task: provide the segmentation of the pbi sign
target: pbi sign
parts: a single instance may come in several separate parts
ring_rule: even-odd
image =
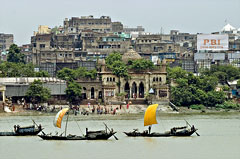
[[[197,35],[197,50],[210,50],[214,51],[223,50],[228,50],[228,43],[229,45],[228,39],[228,35],[209,34],[201,34]]]

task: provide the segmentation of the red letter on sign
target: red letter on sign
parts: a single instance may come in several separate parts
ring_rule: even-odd
[[[207,45],[205,44],[210,42],[209,41],[208,39],[204,39],[204,45]]]
[[[211,41],[211,45],[216,45],[216,40],[212,39]]]

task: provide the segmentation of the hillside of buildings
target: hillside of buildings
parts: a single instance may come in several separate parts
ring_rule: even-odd
[[[98,18],[91,16],[76,17],[67,18],[63,21],[63,25],[52,28],[46,26],[40,25],[37,31],[34,32],[30,44],[19,46],[13,44],[14,38],[12,34],[0,34],[0,51],[1,55],[0,72],[0,88],[3,103],[10,105],[23,101],[28,104],[26,108],[30,107],[30,102],[35,109],[39,104],[46,103],[49,105],[100,105],[112,105],[117,108],[121,105],[135,105],[137,113],[138,105],[147,105],[153,103],[157,103],[167,108],[175,109],[179,107],[189,108],[197,110],[204,110],[205,108],[228,109],[234,109],[239,110],[239,106],[238,101],[240,84],[239,80],[240,48],[240,30],[228,24],[217,31],[206,35],[199,33],[195,34],[183,33],[177,30],[171,30],[169,34],[157,33],[150,33],[146,32],[144,27],[138,26],[135,28],[126,27],[120,22],[115,22],[108,16],[102,16]],[[225,42],[220,44],[220,40]],[[198,42],[202,39],[203,43]],[[32,92],[29,93],[30,87]]]

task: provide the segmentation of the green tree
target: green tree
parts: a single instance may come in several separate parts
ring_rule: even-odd
[[[240,80],[238,80],[237,83],[237,85],[236,86],[238,90],[240,87]]]
[[[106,64],[108,68],[112,68],[113,63],[117,61],[122,61],[122,57],[120,53],[116,52],[112,52],[114,53],[109,54],[106,59]]]
[[[10,62],[21,63],[25,63],[24,58],[24,54],[21,53],[20,50],[16,44],[12,44],[9,49],[9,51],[7,57],[7,61]]]
[[[44,70],[37,72],[35,72],[35,77],[50,77],[47,71],[42,71]]]
[[[132,69],[134,69],[138,71],[143,70],[149,69],[153,69],[154,67],[154,65],[152,61],[144,59],[138,59],[136,60],[131,61],[128,63],[132,65],[128,66]]]
[[[74,81],[76,79],[76,75],[75,71],[69,68],[63,68],[63,69],[57,72],[57,77],[63,80],[70,81]]]
[[[77,83],[74,81],[70,81],[72,82],[68,82],[67,89],[65,90],[67,99],[71,105],[72,104],[75,103],[80,99],[81,95],[81,91],[82,87]]]
[[[26,96],[30,99],[32,103],[37,103],[35,104],[45,102],[51,97],[51,93],[49,89],[43,87],[43,83],[39,80],[34,80],[34,82],[30,84],[30,86],[27,91],[26,94]]]
[[[168,78],[171,79],[186,78],[187,78],[188,72],[184,70],[180,67],[172,67],[174,68],[167,67]]]

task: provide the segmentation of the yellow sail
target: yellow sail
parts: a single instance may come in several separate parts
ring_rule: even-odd
[[[158,104],[154,104],[149,106],[148,107],[145,112],[144,119],[144,126],[153,125],[153,124],[157,124],[156,115],[156,109],[157,111]]]
[[[69,109],[70,108],[65,108],[63,109],[57,113],[57,114],[54,121],[54,126],[60,128],[61,128],[61,125],[62,119],[65,114]]]

